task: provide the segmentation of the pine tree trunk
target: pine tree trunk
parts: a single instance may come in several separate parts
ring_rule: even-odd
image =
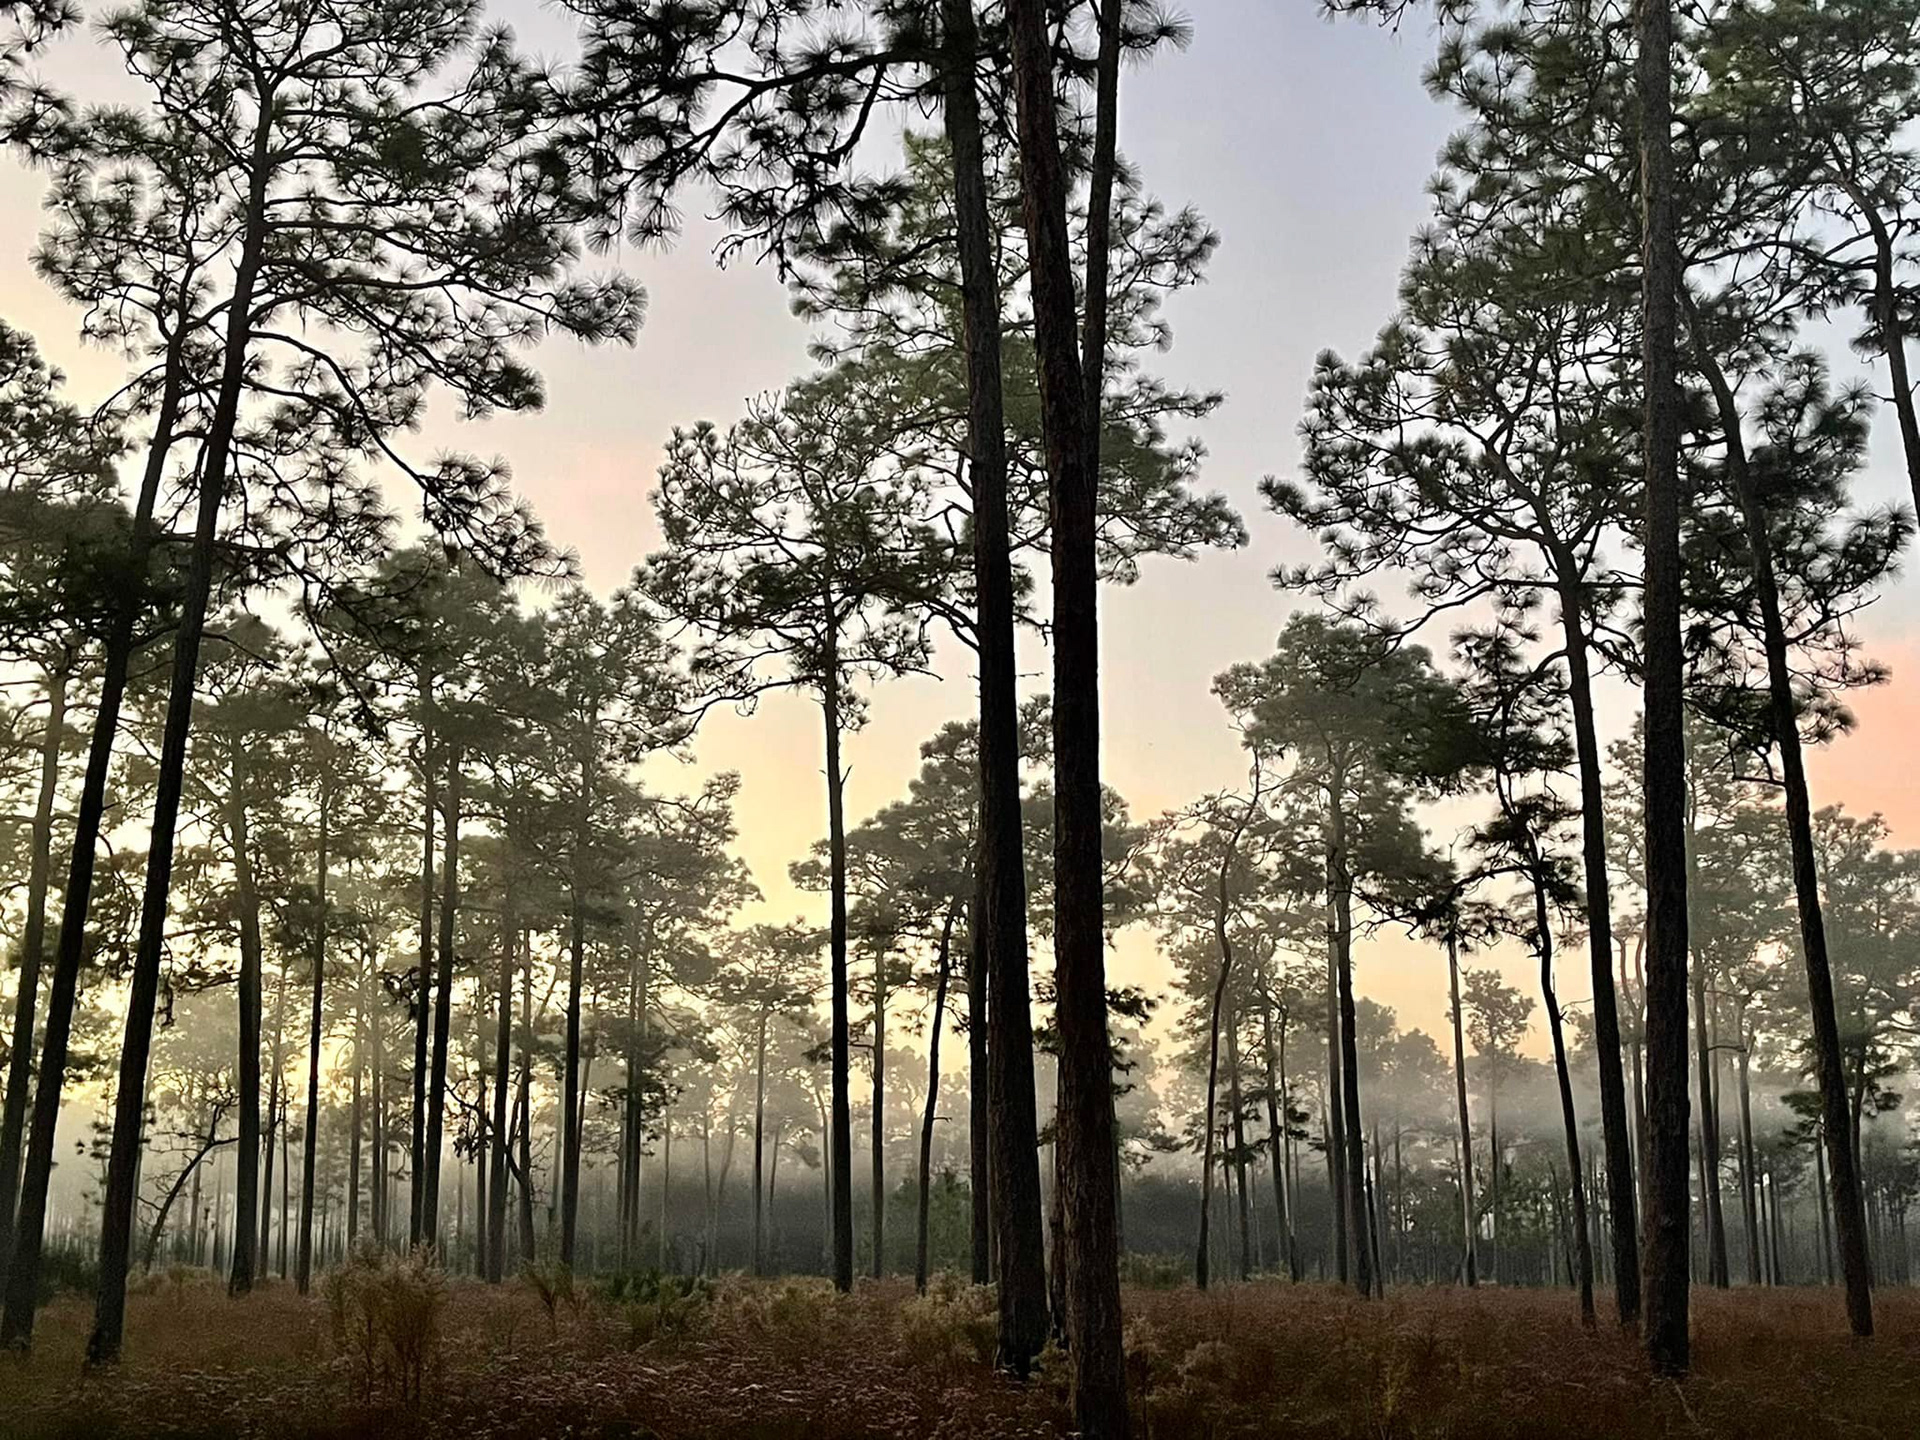
[[[752,1274],[763,1275],[765,1264],[765,1225],[763,1188],[766,1065],[767,1045],[767,1014],[763,1008],[758,1018],[755,1051],[755,1089],[754,1114]]]
[[[146,1081],[170,893],[176,824],[183,787],[201,640],[212,590],[217,525],[229,480],[231,452],[250,344],[253,294],[265,239],[273,95],[256,96],[259,112],[253,142],[242,246],[229,303],[219,391],[202,453],[200,485],[185,593],[181,602],[151,824],[147,870],[116,1093],[112,1145],[103,1197],[99,1288],[94,1329],[87,1348],[90,1364],[114,1363],[120,1354]],[[11,1302],[5,1341],[24,1345],[29,1329],[15,1327]],[[57,1067],[43,1064],[42,1095],[51,1088],[57,1106]],[[51,1162],[51,1126],[56,1116],[48,1116],[48,1166]],[[72,916],[76,942],[83,915]],[[41,1119],[36,1111],[34,1140],[37,1149]],[[89,862],[97,833],[87,835]]]
[[[308,1294],[313,1262],[313,1221],[318,1122],[320,1111],[319,1079],[323,1030],[323,1002],[327,939],[327,891],[331,782],[330,771],[323,770],[319,803],[316,863],[316,909],[309,1035],[307,1106],[304,1139],[299,1241],[296,1281],[298,1294]]]
[[[1643,1295],[1646,1345],[1655,1372],[1678,1376],[1688,1369],[1689,1199],[1687,1177],[1688,1108],[1686,1063],[1688,939],[1684,825],[1684,757],[1678,454],[1682,403],[1676,379],[1678,261],[1671,130],[1671,0],[1637,0],[1636,85],[1641,163],[1645,527],[1643,596],[1646,892],[1648,916],[1646,1060],[1649,1140]]]
[[[847,967],[848,929],[846,886],[846,845],[840,750],[840,671],[837,647],[837,619],[830,619],[827,629],[827,661],[822,678],[828,800],[830,877],[831,1113],[830,1173],[832,1178],[831,1203],[832,1279],[840,1291],[851,1292],[854,1266],[851,1192],[850,1025]]]
[[[915,1278],[916,1292],[924,1292],[929,1275],[931,1153],[940,1080],[939,1057],[951,968],[952,935],[957,919],[959,904],[957,900],[950,904],[944,919],[938,949],[935,1000],[929,1036],[928,1087],[922,1118],[919,1151]]]
[[[1027,901],[1021,826],[1014,600],[1002,383],[1000,302],[985,178],[977,82],[978,42],[972,0],[942,0],[944,118],[954,166],[954,209],[967,366],[980,699],[979,750],[981,809],[970,928],[976,980],[984,984],[978,1058],[985,1061],[984,1105],[976,1101],[976,1121],[986,1119],[975,1168],[974,1267],[977,1277],[990,1265],[998,1282],[999,1365],[1024,1376],[1045,1341],[1048,1325],[1028,980]]]
[[[1088,423],[1090,378],[1075,344],[1076,300],[1066,213],[1067,185],[1058,141],[1053,66],[1041,0],[1013,0],[1008,12],[1044,441],[1051,497],[1054,666],[1056,1020],[1060,1041],[1059,1180],[1065,1194],[1063,1245],[1075,1421],[1088,1440],[1123,1440],[1129,1429],[1119,1298],[1110,1047],[1107,1031],[1101,855],[1096,533],[1099,428]],[[1110,207],[1102,202],[1101,144],[1111,148],[1111,133],[1096,138],[1088,249],[1103,271],[1090,290],[1089,327],[1104,304],[1104,262]],[[1118,4],[1103,0],[1099,125],[1110,125],[1112,73],[1117,61]]]
[[[455,925],[458,901],[459,859],[463,772],[461,752],[454,746],[447,751],[447,780],[444,811],[445,824],[433,1012],[432,1056],[423,1160],[425,1171],[421,1192],[421,1244],[438,1249],[438,1210],[448,1070],[453,978]]]
[[[239,1010],[238,1039],[239,1118],[235,1192],[236,1235],[228,1286],[230,1296],[251,1291],[257,1272],[264,1271],[268,1243],[272,1179],[272,1129],[278,1102],[278,1066],[268,1102],[265,1187],[260,1184],[261,1144],[262,946],[258,896],[253,869],[248,819],[247,781],[241,740],[230,742],[226,820],[239,916],[241,965],[237,989]],[[261,1217],[257,1243],[252,1225],[256,1210]],[[281,993],[283,1003],[285,986],[283,966]]]
[[[1262,1006],[1262,1041],[1265,1068],[1269,1138],[1279,1246],[1289,1280],[1297,1283],[1301,1278],[1294,1232],[1289,1190],[1287,1131],[1290,1122],[1282,1119],[1289,1107],[1284,1069],[1277,1064],[1272,1018],[1272,1004]]]
[[[504,889],[501,914],[500,963],[497,988],[491,1128],[488,1224],[489,1244],[484,1277],[493,1284],[502,1281],[505,1274],[509,1164],[508,1103],[512,1042],[512,1000],[515,958],[518,942],[518,926],[511,880]]]
[[[1571,1237],[1582,1324],[1590,1328],[1596,1323],[1593,1289],[1593,1255],[1589,1240],[1577,1117],[1567,1058],[1561,1010],[1554,983],[1552,931],[1545,890],[1539,877],[1537,852],[1531,858],[1536,868],[1533,884],[1536,940],[1540,964],[1540,981],[1552,1045],[1571,1188]]]
[[[1477,1223],[1472,1162],[1472,1141],[1459,980],[1458,933],[1450,926],[1447,938],[1456,1099],[1459,1140],[1461,1194],[1463,1210],[1464,1275],[1466,1286],[1477,1286]]]
[[[434,966],[433,948],[435,896],[434,873],[437,794],[433,693],[434,676],[424,653],[418,661],[417,682],[421,710],[422,850],[420,881],[419,953],[414,1016],[414,1056],[411,1115],[409,1248],[418,1246],[429,1238],[423,1227],[423,1203],[428,1166],[426,1127]]]
[[[168,338],[161,398],[135,509],[122,590],[115,594],[84,781],[76,814],[54,966],[50,979],[41,1053],[17,1201],[10,1190],[0,1196],[0,1269],[5,1285],[4,1308],[0,1313],[0,1348],[25,1350],[30,1344],[38,1296],[47,1204],[78,982],[86,955],[85,930],[114,747],[154,535],[153,513],[174,435],[185,378],[183,356],[188,326],[181,323]],[[189,293],[183,289],[182,310],[190,304]]]
[[[578,794],[569,891],[569,963],[563,1091],[560,1264],[570,1269],[575,1264],[579,1201],[581,1133],[585,1110],[581,1085],[581,1032],[584,971],[587,848],[590,842],[591,793],[597,759],[588,740],[582,747],[578,769]]]
[[[68,643],[45,672],[48,712],[41,748],[41,768],[32,826],[27,900],[4,1105],[0,1118],[0,1277],[7,1271],[12,1239],[12,1222],[19,1188],[22,1143],[32,1078],[33,1044],[40,975],[45,949],[45,928],[52,853],[53,810],[57,794],[68,690],[74,663],[74,648]]]
[[[1638,1324],[1640,1308],[1639,1246],[1634,1217],[1635,1187],[1618,1012],[1612,973],[1612,932],[1602,768],[1594,716],[1584,591],[1575,577],[1571,556],[1559,558],[1565,578],[1560,594],[1581,795],[1582,846],[1593,998],[1594,1053],[1598,1075],[1607,1193],[1612,1214],[1616,1313],[1622,1327]],[[1577,1191],[1581,1174],[1576,1170],[1572,1176]]]
[[[1366,1192],[1366,1167],[1358,1092],[1356,1016],[1351,953],[1352,922],[1351,917],[1352,878],[1348,865],[1348,843],[1341,782],[1337,777],[1328,790],[1328,890],[1332,917],[1338,1008],[1341,1094],[1344,1132],[1343,1175],[1347,1189],[1345,1200],[1353,1284],[1363,1297],[1375,1294],[1375,1242]]]
[[[876,1280],[883,1276],[885,1268],[885,1114],[885,1025],[887,992],[884,971],[886,956],[880,953],[875,959],[873,986],[872,1080],[870,1100],[871,1260],[870,1274]]]
[[[1747,1032],[1744,1001],[1736,1011],[1736,1023],[1740,1032],[1740,1048],[1738,1064],[1738,1093],[1740,1120],[1739,1143],[1740,1178],[1747,1249],[1747,1281],[1754,1286],[1762,1283],[1762,1240],[1759,1210],[1756,1197],[1757,1171],[1752,1122],[1750,1080],[1751,1038]]]
[[[1700,1108],[1699,1128],[1705,1233],[1709,1285],[1723,1289],[1729,1286],[1729,1265],[1720,1182],[1721,1154],[1717,1109],[1711,1090],[1711,1050],[1704,963],[1696,960],[1692,981],[1695,1028],[1695,1062]]]
[[[1744,519],[1767,660],[1773,737],[1780,754],[1791,863],[1812,1020],[1816,1075],[1821,1100],[1833,1201],[1834,1226],[1851,1330],[1859,1338],[1873,1334],[1872,1285],[1859,1174],[1857,1141],[1849,1112],[1811,822],[1811,805],[1798,728],[1797,709],[1773,563],[1770,519],[1748,472],[1736,399],[1704,339],[1696,347],[1719,412],[1728,469]]]

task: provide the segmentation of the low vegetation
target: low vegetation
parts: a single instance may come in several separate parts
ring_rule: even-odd
[[[0,1434],[11,1440],[124,1440],[458,1435],[476,1440],[714,1440],[1068,1437],[1064,1358],[1049,1350],[1024,1388],[993,1372],[991,1294],[943,1276],[918,1298],[904,1282],[864,1283],[845,1297],[820,1280],[694,1282],[642,1274],[580,1287],[549,1313],[536,1286],[447,1282],[409,1261],[388,1257],[343,1267],[313,1300],[271,1283],[235,1310],[213,1276],[177,1270],[131,1297],[127,1353],[118,1371],[83,1375],[79,1362],[91,1314],[83,1296],[63,1296],[50,1306],[33,1357],[0,1368]],[[1696,1294],[1696,1373],[1681,1385],[1650,1378],[1638,1347],[1607,1329],[1584,1333],[1569,1295],[1541,1290],[1404,1289],[1370,1305],[1342,1287],[1261,1281],[1200,1291],[1128,1289],[1127,1372],[1141,1432],[1150,1437],[1554,1437],[1888,1437],[1909,1435],[1920,1406],[1920,1297],[1898,1290],[1883,1296],[1881,1334],[1864,1346],[1835,1333],[1831,1294],[1797,1289]]]

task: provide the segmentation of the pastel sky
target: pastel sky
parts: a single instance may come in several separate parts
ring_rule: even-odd
[[[1427,214],[1423,186],[1452,118],[1419,84],[1432,39],[1418,22],[1393,35],[1356,22],[1325,22],[1308,0],[1211,0],[1193,11],[1193,46],[1123,75],[1121,147],[1164,201],[1198,206],[1223,237],[1208,284],[1169,307],[1176,340],[1161,368],[1172,381],[1227,393],[1227,404],[1197,429],[1210,451],[1204,483],[1229,494],[1247,518],[1253,543],[1241,552],[1149,566],[1137,586],[1105,594],[1102,613],[1106,775],[1142,818],[1240,778],[1239,754],[1207,686],[1226,665],[1263,654],[1293,606],[1266,578],[1277,561],[1305,557],[1311,540],[1260,506],[1258,479],[1297,464],[1296,424],[1315,352],[1361,348],[1390,313],[1407,238]],[[555,538],[577,553],[585,579],[603,593],[658,541],[647,498],[664,439],[674,425],[737,416],[745,399],[804,373],[806,335],[772,274],[743,265],[720,271],[709,253],[717,232],[690,204],[691,222],[677,249],[614,257],[649,287],[650,317],[632,350],[590,352],[556,341],[539,354],[551,397],[545,412],[469,428],[433,423],[421,441],[504,455]],[[765,892],[769,919],[818,907],[787,884],[786,868],[825,826],[818,712],[799,699],[773,697],[752,718],[714,717],[698,739],[697,768],[742,771],[742,849]],[[1920,845],[1920,780],[1906,750],[1920,728],[1920,692],[1905,677],[1919,647],[1920,581],[1903,582],[1866,620],[1874,651],[1895,668],[1894,684],[1858,700],[1859,730],[1813,763],[1816,799],[1885,812],[1900,843]],[[902,792],[923,738],[973,705],[965,652],[950,646],[939,677],[894,683],[875,695],[870,725],[848,743],[848,812],[858,818]],[[75,316],[29,270],[40,178],[9,163],[0,169],[0,316],[35,333],[84,398],[104,393],[119,373],[114,358],[78,346]],[[1391,937],[1369,942],[1359,954],[1360,986],[1430,1031],[1444,1024],[1444,968],[1432,952]],[[94,98],[124,91],[117,60],[90,35],[64,40],[40,67],[50,80]],[[542,55],[564,61],[572,32],[564,14],[509,0],[494,12]],[[1902,495],[1890,415],[1876,427],[1874,463],[1862,496],[1883,503]],[[1123,936],[1116,966],[1126,978],[1154,984],[1163,974],[1149,935]],[[1044,684],[1046,654],[1029,636],[1021,660],[1032,685]],[[1631,722],[1630,698],[1617,696],[1606,720],[1616,733]],[[1585,994],[1579,974],[1567,974],[1566,999]],[[1511,978],[1532,988],[1519,956]]]

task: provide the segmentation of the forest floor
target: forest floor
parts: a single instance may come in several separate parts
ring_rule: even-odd
[[[867,1284],[839,1298],[816,1282],[724,1281],[711,1292],[653,1302],[596,1292],[556,1296],[524,1281],[493,1288],[459,1280],[445,1285],[430,1325],[406,1305],[353,1334],[353,1307],[274,1283],[234,1303],[211,1278],[175,1275],[132,1297],[125,1360],[112,1372],[83,1375],[80,1364],[91,1307],[82,1297],[59,1297],[43,1313],[32,1358],[0,1358],[0,1436],[30,1440],[132,1440],[132,1436],[336,1440],[357,1436],[446,1437],[450,1440],[890,1440],[894,1437],[1066,1437],[1071,1431],[1057,1356],[1023,1387],[995,1374],[981,1354],[992,1343],[987,1293],[950,1285],[918,1302],[905,1282]],[[1695,1292],[1696,1373],[1681,1386],[1649,1379],[1638,1349],[1609,1326],[1583,1333],[1567,1291],[1405,1289],[1371,1305],[1331,1286],[1257,1282],[1212,1290],[1129,1290],[1128,1346],[1138,1435],[1173,1440],[1225,1437],[1594,1437],[1911,1437],[1920,1432],[1920,1292],[1886,1292],[1878,1298],[1880,1336],[1865,1346],[1848,1341],[1835,1291]]]

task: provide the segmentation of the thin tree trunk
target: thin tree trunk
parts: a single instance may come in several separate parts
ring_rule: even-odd
[[[1450,926],[1447,939],[1457,1114],[1460,1152],[1460,1177],[1463,1212],[1464,1272],[1465,1283],[1470,1288],[1477,1285],[1477,1222],[1472,1163],[1472,1141],[1459,980],[1458,933]]]
[[[484,1277],[490,1282],[499,1283],[505,1275],[509,1160],[508,1109],[512,1040],[512,999],[515,957],[518,945],[518,926],[511,880],[504,888],[501,919],[500,962],[497,991],[491,1129],[488,1224],[489,1244]]]
[[[1568,1066],[1561,1010],[1554,983],[1552,930],[1543,881],[1539,873],[1540,858],[1536,850],[1530,857],[1535,867],[1533,882],[1536,940],[1540,964],[1540,979],[1552,1046],[1569,1170],[1572,1206],[1571,1227],[1582,1325],[1592,1328],[1596,1321],[1593,1293],[1593,1256],[1588,1233],[1581,1153],[1572,1084]]]
[[[840,673],[836,614],[828,604],[827,653],[823,676],[823,702],[828,798],[830,881],[831,1103],[831,1206],[832,1276],[837,1289],[850,1292],[853,1281],[853,1233],[852,1226],[849,1002],[847,972],[848,923],[846,889],[846,844],[840,752]]]
[[[1361,1296],[1375,1295],[1374,1235],[1366,1197],[1364,1143],[1358,1093],[1357,1039],[1351,955],[1351,908],[1352,878],[1348,867],[1346,821],[1339,777],[1329,786],[1327,876],[1332,917],[1338,1001],[1341,1097],[1344,1114],[1344,1172],[1353,1282]]]
[[[569,890],[569,974],[567,995],[561,1191],[561,1265],[570,1268],[575,1264],[582,1132],[585,1110],[581,1088],[581,1013],[584,964],[587,849],[590,843],[591,797],[597,762],[589,725],[588,738],[582,743],[579,761],[577,808]]]
[[[1645,855],[1648,935],[1646,1005],[1647,1096],[1649,1135],[1643,1298],[1645,1333],[1650,1363],[1657,1374],[1680,1375],[1690,1368],[1686,1058],[1688,938],[1684,820],[1684,758],[1678,455],[1682,404],[1676,377],[1678,261],[1671,130],[1671,0],[1637,0],[1636,92],[1641,166],[1644,436],[1643,449],[1644,518],[1643,557]]]
[[[22,1143],[32,1077],[33,1043],[40,974],[45,952],[45,928],[52,853],[53,810],[57,794],[68,690],[74,663],[74,648],[68,643],[45,673],[48,713],[41,746],[41,770],[32,826],[27,900],[3,1114],[0,1114],[0,1275],[6,1274],[12,1237],[12,1220],[19,1187]]]
[[[871,1190],[871,1274],[874,1279],[882,1278],[885,1268],[885,1122],[884,1109],[885,1087],[885,1011],[887,995],[885,968],[886,955],[876,954],[873,982],[873,1009],[870,1164]]]
[[[419,949],[414,1026],[413,1110],[411,1119],[409,1247],[416,1247],[431,1239],[423,1227],[423,1204],[428,1166],[426,1120],[428,1106],[430,1013],[433,993],[434,963],[433,949],[435,898],[434,873],[437,794],[433,695],[434,675],[424,652],[417,664],[417,684],[421,709],[422,832],[420,891]]]
[[[1273,1187],[1276,1206],[1278,1242],[1290,1282],[1298,1282],[1301,1277],[1295,1242],[1289,1188],[1287,1132],[1290,1122],[1283,1119],[1289,1107],[1283,1071],[1277,1066],[1272,1017],[1273,1006],[1270,1001],[1262,1007],[1262,1042],[1266,1079],[1266,1091]]]
[[[258,1270],[265,1270],[270,1213],[273,1122],[278,1101],[278,1065],[268,1103],[265,1187],[260,1186],[261,1137],[262,951],[258,896],[253,868],[248,818],[247,780],[242,741],[236,738],[230,743],[227,806],[227,824],[239,917],[241,966],[237,989],[239,1009],[238,1038],[239,1115],[235,1194],[236,1235],[228,1286],[230,1296],[251,1290]],[[261,1218],[257,1250],[252,1225],[256,1210]],[[282,966],[279,1003],[284,1006],[285,972]]]
[[[1717,1289],[1729,1287],[1729,1267],[1720,1182],[1720,1148],[1717,1110],[1711,1090],[1711,1050],[1704,963],[1696,963],[1692,979],[1695,1026],[1695,1062],[1700,1108],[1699,1128],[1704,1218],[1709,1283]]]
[[[1025,1376],[1046,1339],[1048,1325],[1028,983],[1027,902],[1021,827],[1015,626],[1001,353],[1000,301],[985,177],[977,81],[978,39],[972,0],[942,0],[944,121],[954,166],[954,208],[967,365],[980,701],[979,752],[981,811],[970,929],[974,968],[986,996],[982,1034],[986,1106],[976,1105],[976,1121],[986,1119],[985,1194],[975,1173],[975,1273],[990,1263],[998,1280],[998,1362]]]
[[[1598,1076],[1608,1199],[1615,1221],[1613,1227],[1616,1315],[1621,1326],[1636,1326],[1640,1311],[1639,1247],[1634,1215],[1635,1187],[1616,995],[1612,975],[1612,932],[1601,760],[1593,712],[1584,593],[1569,571],[1560,595],[1569,671],[1569,702],[1573,717],[1581,792],[1582,848],[1587,905],[1589,957],[1593,992],[1594,1053]],[[1578,1193],[1581,1177],[1577,1168],[1570,1177]]]
[[[943,924],[938,951],[935,999],[929,1039],[928,1088],[922,1119],[919,1151],[915,1278],[916,1292],[925,1292],[929,1271],[931,1153],[940,1080],[939,1057],[951,966],[952,936],[959,908],[957,899],[949,905]]]
[[[1773,737],[1780,753],[1791,860],[1813,1029],[1813,1039],[1832,1189],[1835,1231],[1851,1329],[1860,1338],[1873,1334],[1872,1287],[1855,1140],[1851,1129],[1811,823],[1811,806],[1798,729],[1797,711],[1773,565],[1771,529],[1762,501],[1748,474],[1737,406],[1727,381],[1699,332],[1698,356],[1716,400],[1726,446],[1727,466],[1743,513],[1767,656]]]
[[[755,1086],[754,1121],[752,1274],[764,1274],[765,1258],[765,1225],[763,1185],[766,1063],[768,1015],[763,1008],[758,1017],[755,1053]]]
[[[460,749],[450,746],[447,753],[447,782],[445,798],[445,828],[433,1016],[432,1068],[430,1076],[424,1162],[426,1169],[421,1192],[421,1244],[438,1248],[438,1208],[451,1020],[455,926],[458,901],[460,834],[463,772]]]
[[[309,1034],[309,1062],[298,1256],[296,1281],[298,1293],[305,1295],[309,1289],[313,1256],[313,1220],[318,1122],[320,1110],[319,1080],[323,1029],[322,1013],[327,941],[327,906],[328,854],[332,775],[323,756],[318,822],[316,864],[316,910]]]
[[[1747,1030],[1744,1000],[1736,1008],[1736,1024],[1740,1033],[1740,1049],[1738,1063],[1738,1094],[1740,1119],[1739,1152],[1743,1213],[1747,1245],[1747,1283],[1756,1285],[1762,1283],[1762,1261],[1763,1239],[1756,1191],[1758,1181],[1752,1122],[1750,1080],[1751,1038]]]

